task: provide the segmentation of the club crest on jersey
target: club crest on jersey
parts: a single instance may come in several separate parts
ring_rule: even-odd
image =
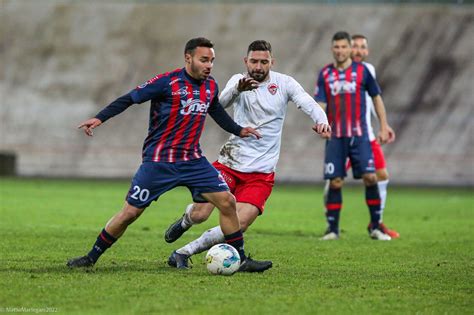
[[[268,91],[271,93],[269,94],[275,95],[278,89],[278,86],[274,83],[272,83],[268,85]]]
[[[200,101],[202,100],[196,99],[191,99],[191,98],[187,100],[181,100],[181,107],[180,113],[183,115],[199,115],[203,116],[206,115],[209,105],[209,103],[204,103]]]

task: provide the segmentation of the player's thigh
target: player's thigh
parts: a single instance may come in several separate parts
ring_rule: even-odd
[[[152,201],[156,201],[162,194],[176,186],[178,182],[175,170],[173,168],[172,164],[168,163],[148,162],[143,162],[135,174],[133,178],[128,192],[126,198],[127,203],[132,206],[138,208],[143,209],[149,206]]]
[[[241,173],[239,179],[239,183],[236,188],[234,192],[235,197],[238,203],[246,203],[252,205],[258,208],[260,215],[264,212],[266,202],[271,194],[274,186],[275,178],[275,173]]]
[[[184,162],[179,164],[180,178],[180,185],[185,186],[190,190],[194,202],[199,203],[209,201],[208,199],[203,197],[203,194],[207,194],[223,192],[229,192],[229,188],[222,175],[221,175],[204,157],[196,160]],[[229,196],[226,194],[219,194],[216,196]]]
[[[381,146],[378,142],[377,140],[373,140],[372,142],[371,140],[371,147],[373,154],[375,168],[377,171],[386,168],[386,163],[384,154]]]
[[[217,161],[216,161],[212,163],[212,166],[221,174],[228,186],[231,193],[234,193],[235,191],[238,179],[236,175],[237,172],[222,164]]]
[[[210,203],[219,209],[222,213],[227,214],[231,212],[235,212],[235,204],[236,204],[234,195],[233,195],[228,191],[224,191],[222,192],[214,192],[202,193],[200,194],[200,198],[202,198]]]
[[[346,159],[348,155],[348,146],[349,144],[347,138],[334,138],[326,141],[325,157],[324,168],[324,179],[330,179],[338,177],[342,178],[346,177]]]
[[[373,155],[371,145],[369,140],[365,137],[354,137],[350,144],[349,151],[349,156],[351,161],[353,173],[353,177],[357,179],[362,178],[363,174],[371,173],[375,173],[375,169]]]

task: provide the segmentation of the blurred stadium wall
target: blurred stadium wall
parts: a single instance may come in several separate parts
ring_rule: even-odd
[[[367,34],[372,54],[369,61],[375,65],[391,123],[398,134],[396,142],[385,147],[392,182],[402,184],[468,185],[474,184],[473,117],[473,96],[474,7],[469,5],[409,4],[351,4],[335,5],[308,3],[291,4],[266,2],[258,4],[246,3],[159,3],[151,1],[12,1],[0,0],[0,151],[16,153],[17,159],[17,174],[24,176],[96,177],[129,177],[134,173],[140,161],[142,143],[147,131],[149,103],[134,106],[97,129],[93,139],[85,136],[75,127],[82,121],[93,116],[108,103],[156,74],[183,66],[183,45],[190,37],[205,36],[215,41],[217,58],[213,74],[223,87],[230,75],[244,70],[242,59],[250,42],[256,39],[266,39],[272,43],[277,61],[274,70],[293,75],[312,95],[318,70],[333,59],[329,50],[331,36],[338,30]],[[290,104],[284,132],[277,180],[289,182],[316,182],[322,180],[323,141],[313,134],[310,119]],[[228,135],[209,118],[201,143],[208,159],[213,160]]]

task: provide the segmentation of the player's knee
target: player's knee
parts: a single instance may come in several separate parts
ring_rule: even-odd
[[[236,202],[235,198],[231,193],[227,193],[226,195],[219,200],[219,204],[217,205],[220,211],[224,213],[228,213],[230,211],[235,211],[236,207]]]
[[[341,189],[343,185],[344,182],[343,179],[338,177],[330,180],[330,188],[333,189]]]
[[[376,184],[377,184],[377,177],[374,173],[370,173],[368,174],[364,174],[363,177],[363,181],[366,187],[367,186],[372,186]]]

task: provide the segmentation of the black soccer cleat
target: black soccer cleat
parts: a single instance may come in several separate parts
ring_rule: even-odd
[[[175,251],[169,256],[168,261],[168,265],[172,267],[175,267],[179,269],[190,269],[188,262],[189,259],[190,261],[190,256],[183,254],[178,253]]]
[[[165,233],[165,242],[170,243],[174,242],[180,238],[190,227],[186,228],[183,228],[181,224],[183,220],[184,216],[184,214],[182,217],[169,226]]]
[[[268,269],[272,268],[272,261],[258,261],[254,260],[249,257],[247,257],[245,261],[242,262],[238,270],[238,272],[263,272]]]
[[[69,261],[68,259],[67,266],[70,268],[84,268],[91,267],[95,264],[91,258],[87,255],[79,257],[70,259]]]

